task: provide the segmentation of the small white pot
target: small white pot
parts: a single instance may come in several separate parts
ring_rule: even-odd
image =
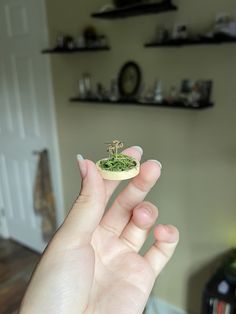
[[[140,163],[135,158],[136,165],[135,167],[129,170],[125,171],[111,171],[105,170],[100,168],[99,164],[101,160],[99,160],[96,164],[97,167],[103,179],[110,180],[118,180],[118,181],[122,180],[126,180],[134,177],[138,175],[140,170]],[[106,159],[101,159],[104,160],[108,160],[108,158],[104,158]]]

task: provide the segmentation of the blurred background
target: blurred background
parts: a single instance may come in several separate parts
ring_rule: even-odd
[[[149,194],[148,199],[159,207],[159,223],[170,223],[176,225],[180,232],[180,243],[173,258],[155,283],[146,313],[236,313],[235,302],[235,277],[225,278],[225,273],[207,290],[207,283],[236,246],[236,141],[235,137],[236,119],[236,95],[235,91],[236,71],[236,3],[232,0],[217,0],[135,1],[101,0],[85,1],[1,0],[0,7],[0,233],[0,313],[14,313],[18,307],[33,268],[52,233],[65,217],[80,189],[80,177],[75,157],[79,153],[95,162],[107,155],[105,143],[117,139],[123,141],[125,146],[140,145],[144,150],[143,160],[159,159],[163,166],[161,178]],[[143,247],[141,254],[149,247],[154,239],[151,235]],[[226,288],[220,290],[219,286],[223,280]]]

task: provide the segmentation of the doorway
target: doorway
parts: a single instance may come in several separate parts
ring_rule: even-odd
[[[1,222],[0,229],[3,236],[11,238],[30,248],[40,252],[45,248],[46,244],[43,239],[41,228],[41,218],[34,213],[33,204],[33,190],[36,173],[38,156],[33,153],[47,148],[49,153],[52,179],[56,203],[58,225],[63,220],[64,216],[62,193],[62,187],[55,117],[54,102],[52,88],[50,65],[48,57],[40,53],[43,47],[48,45],[48,37],[45,7],[43,0],[1,0],[0,5],[0,37],[1,41],[0,50],[0,212]]]

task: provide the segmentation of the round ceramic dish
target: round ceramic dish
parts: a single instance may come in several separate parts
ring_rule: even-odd
[[[96,165],[103,179],[110,180],[124,180],[132,178],[138,175],[140,170],[140,165],[139,161],[135,160],[136,164],[137,165],[133,168],[129,170],[125,171],[111,171],[105,170],[100,168],[99,164],[100,160],[96,163]],[[102,159],[102,160],[106,160],[109,158],[104,158],[106,159]]]

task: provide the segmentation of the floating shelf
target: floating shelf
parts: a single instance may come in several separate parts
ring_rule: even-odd
[[[45,54],[58,54],[71,53],[88,52],[105,51],[112,49],[108,46],[104,46],[102,47],[91,47],[75,48],[71,49],[65,48],[55,48],[42,50],[42,53]]]
[[[149,14],[156,14],[164,12],[174,11],[177,10],[177,6],[173,5],[170,1],[161,1],[163,2],[155,3],[146,3],[127,6],[120,8],[116,8],[95,13],[94,12],[91,16],[95,18],[112,19],[120,18],[124,18],[132,16],[144,15]]]
[[[154,42],[146,43],[144,46],[148,48],[161,47],[178,47],[194,45],[216,45],[225,44],[236,43],[236,38],[224,37],[209,38],[205,37],[202,37],[197,39],[177,40],[173,40],[165,42]]]
[[[118,104],[126,106],[127,105],[149,106],[156,107],[174,108],[189,109],[196,110],[208,108],[213,106],[214,104],[211,102],[199,102],[199,106],[192,106],[184,104],[184,102],[180,101],[176,101],[172,103],[169,103],[166,101],[161,102],[163,103],[145,102],[140,101],[133,99],[126,99],[114,101],[112,101],[109,99],[101,99],[103,100],[96,98],[86,98],[86,99],[78,97],[72,97],[74,98],[70,98],[70,102],[83,102],[90,103],[105,104],[109,104],[113,105]]]

